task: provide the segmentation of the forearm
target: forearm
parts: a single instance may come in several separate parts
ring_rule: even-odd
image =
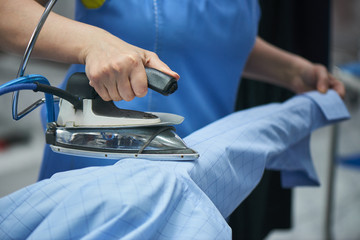
[[[260,38],[257,38],[255,45],[249,57],[246,65],[244,71],[244,76],[249,78],[266,82],[274,84],[294,90],[293,83],[293,77],[301,74],[299,71],[304,68],[305,65],[311,65],[312,63],[307,60],[296,55],[285,51],[274,46],[266,42]]]
[[[103,31],[94,27],[63,17],[52,12],[45,23],[34,47],[33,56],[56,61],[70,63],[85,63],[81,53],[83,52],[90,35],[97,31]],[[0,46],[1,50],[21,54],[24,52],[30,38],[44,10],[43,6],[33,0],[0,0],[1,4],[0,11]]]

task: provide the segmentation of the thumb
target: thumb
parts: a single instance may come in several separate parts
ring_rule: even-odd
[[[322,93],[326,93],[329,87],[329,75],[325,67],[321,66],[316,66],[315,73],[316,82],[316,86],[317,90],[321,92]]]
[[[151,52],[147,52],[146,55],[144,65],[146,67],[153,68],[158,70],[164,73],[173,77],[177,80],[179,80],[180,77],[179,74],[169,68],[164,62],[160,60],[156,53]]]

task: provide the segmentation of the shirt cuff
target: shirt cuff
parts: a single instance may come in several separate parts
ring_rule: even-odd
[[[309,136],[300,141],[295,145],[291,146],[288,151],[285,152],[285,158],[292,159],[301,159],[301,161],[294,161],[289,169],[281,170],[282,182],[282,187],[289,188],[297,186],[316,186],[320,185],[319,179],[316,172],[312,159],[310,149],[310,134]],[[301,95],[298,97],[305,97],[311,99],[314,105],[312,109],[312,131],[320,127],[331,124],[350,118],[350,115],[345,105],[337,93],[330,89],[326,94],[322,94],[316,91],[309,92]]]

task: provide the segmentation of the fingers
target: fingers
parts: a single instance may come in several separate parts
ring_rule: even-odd
[[[127,72],[119,72],[114,80],[116,87],[115,85],[114,91],[118,91],[117,92],[121,97],[122,99],[126,101],[130,101],[134,99],[136,95],[135,94],[133,90],[133,88],[130,82],[129,75]]]
[[[131,72],[129,77],[129,81],[128,82],[132,89],[135,97],[144,97],[147,93],[148,89],[147,78],[146,74],[145,69],[143,66],[139,66],[136,70]]]
[[[316,84],[316,88],[319,92],[324,93],[326,93],[329,87],[329,75],[327,69],[322,65],[315,65],[315,79],[317,80]]]
[[[102,72],[101,74],[95,74],[87,73],[89,79],[89,83],[95,90],[104,101],[118,101],[122,100],[129,101],[133,100],[135,98],[135,94],[133,90],[133,86],[131,85],[129,77],[127,72],[123,71],[111,71],[111,74]]]
[[[117,101],[123,100],[130,101],[137,97],[142,97],[146,95],[147,91],[147,80],[145,70],[140,57],[128,54],[121,56],[117,56],[114,58],[109,57],[105,58],[100,61],[97,59],[93,62],[89,61],[86,65],[86,73],[89,79],[89,83],[95,90],[103,100],[108,101],[112,100]]]
[[[316,88],[319,92],[324,93],[326,93],[328,89],[332,89],[338,93],[341,98],[345,98],[345,88],[342,82],[341,82],[331,75],[323,65],[315,65],[315,79],[317,80],[316,84]]]
[[[160,71],[173,77],[177,80],[179,80],[180,77],[179,74],[170,69],[164,62],[162,62],[156,54],[152,52],[146,51],[145,60],[144,65],[147,67],[154,68]]]
[[[98,58],[93,58],[92,61],[87,61],[86,66],[86,73],[89,79],[89,83],[95,90],[103,100],[108,101],[112,100],[117,101],[123,100],[130,101],[137,97],[144,97],[148,91],[147,78],[145,70],[145,66],[155,68],[179,80],[179,75],[173,71],[164,63],[160,60],[156,54],[148,51],[136,49],[135,54],[124,54],[120,56],[111,57],[107,56],[101,60]]]
[[[330,82],[330,88],[336,91],[342,99],[344,99],[346,94],[345,86],[344,85],[341,81],[337,80],[334,76],[330,75],[329,74]]]
[[[98,94],[104,101],[109,101],[113,99],[111,98],[109,93],[108,92],[106,87],[102,85],[96,84],[96,81],[95,81],[90,80],[92,78],[90,77],[88,77],[89,79],[90,81],[89,81],[89,85],[93,87]]]

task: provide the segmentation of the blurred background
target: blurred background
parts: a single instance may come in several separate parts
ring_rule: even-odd
[[[326,127],[314,132],[311,141],[312,154],[318,174],[321,180],[321,187],[311,188],[297,188],[292,191],[291,217],[292,227],[287,230],[272,230],[265,239],[325,239],[331,236],[335,239],[360,239],[360,168],[359,163],[360,150],[360,75],[356,75],[353,64],[360,63],[360,0],[333,0],[331,4],[329,45],[330,53],[330,67],[332,71],[347,87],[347,96],[345,101],[352,116],[351,120],[339,124],[335,130],[338,141],[334,143],[334,127]],[[2,113],[0,117],[0,197],[4,196],[32,183],[36,182],[42,158],[43,148],[45,142],[40,117],[40,108],[18,121],[11,120],[11,94],[0,96],[0,109]],[[31,59],[25,74],[40,74],[46,77],[55,86],[62,81],[69,65]],[[5,53],[0,51],[0,85],[15,78],[21,61],[21,57]],[[74,2],[70,0],[57,1],[54,11],[62,15],[72,18],[73,14]],[[20,109],[35,101],[42,95],[24,91],[20,95]],[[333,150],[336,150],[337,161],[333,173],[333,177],[329,178]],[[331,204],[330,216],[333,221],[327,222],[329,212],[326,207]],[[325,232],[327,227],[331,226],[331,234]],[[354,156],[355,162],[345,161]],[[332,196],[329,196],[329,189],[332,189]],[[334,201],[329,203],[329,198]],[[359,64],[357,69],[359,73]]]

